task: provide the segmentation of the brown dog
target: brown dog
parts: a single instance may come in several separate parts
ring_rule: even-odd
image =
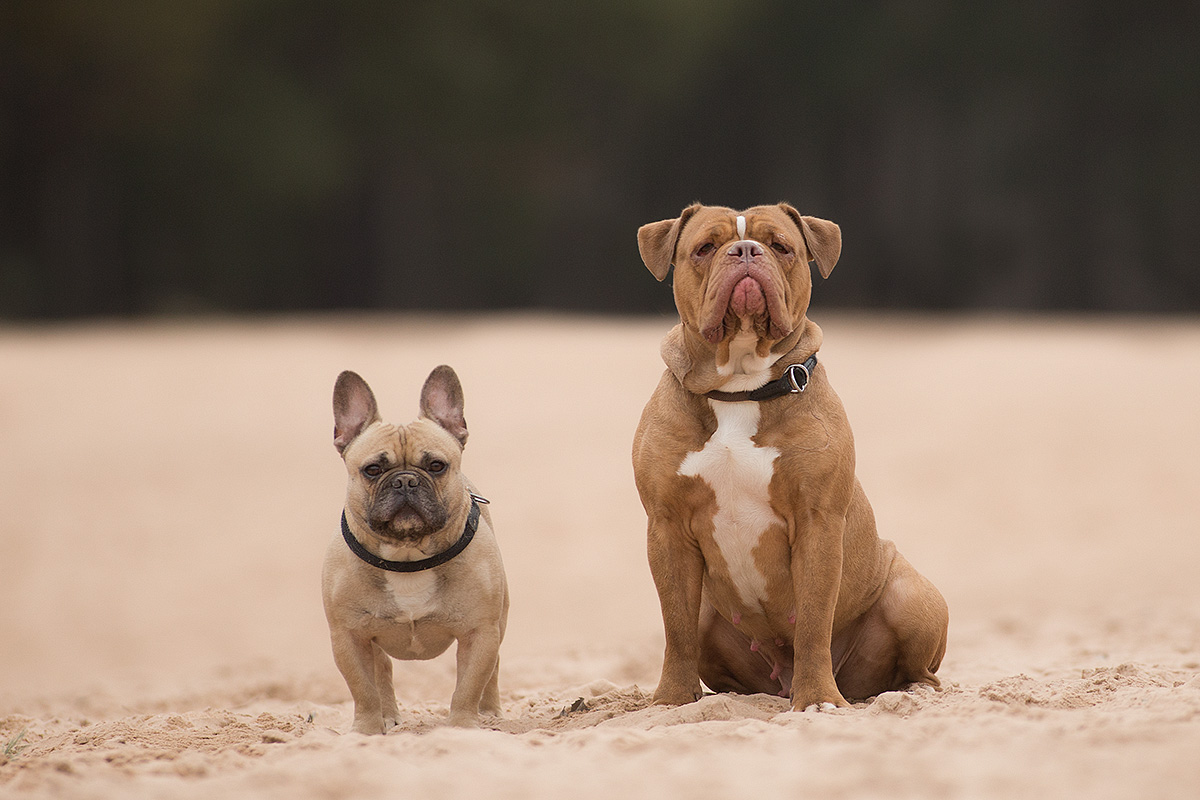
[[[334,388],[334,444],[346,463],[349,481],[341,532],[328,548],[323,571],[323,596],[336,664],[346,680],[355,704],[353,731],[366,734],[383,733],[399,721],[390,659],[433,659],[457,640],[457,682],[450,705],[450,724],[464,726],[477,725],[480,711],[499,716],[499,649],[505,630],[508,607],[506,578],[488,512],[459,467],[467,436],[461,384],[451,367],[441,366],[430,373],[420,397],[421,418],[405,427],[382,422],[371,388],[354,372],[342,372]]]
[[[940,592],[877,533],[873,512],[855,474],[854,440],[841,403],[815,358],[823,333],[806,315],[811,293],[810,260],[826,278],[838,260],[842,243],[839,226],[781,205],[736,210],[692,205],[677,218],[645,225],[637,232],[641,257],[660,282],[674,264],[674,295],[681,321],[663,341],[662,354],[668,368],[644,410],[634,441],[633,459],[638,490],[648,516],[648,557],[660,599],[666,635],[664,662],[655,703],[687,703],[701,696],[701,680],[715,691],[769,692],[791,697],[793,710],[837,706],[913,683],[940,685],[935,675],[945,650],[948,611]]]

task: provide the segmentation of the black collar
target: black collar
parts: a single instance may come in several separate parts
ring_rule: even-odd
[[[341,527],[344,540],[354,554],[366,563],[383,570],[406,573],[422,571],[436,567],[449,561],[462,552],[471,542],[476,532],[480,515],[480,510],[477,500],[488,501],[472,493],[471,498],[471,509],[462,535],[449,549],[428,558],[410,561],[392,561],[381,558],[370,552],[354,537],[349,528],[344,510],[341,517]]]
[[[785,395],[804,392],[817,363],[817,356],[814,352],[804,362],[788,366],[781,377],[754,390],[737,392],[709,391],[702,396],[712,399],[727,402],[750,401],[764,401]]]

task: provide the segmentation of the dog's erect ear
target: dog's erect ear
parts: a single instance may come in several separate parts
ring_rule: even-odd
[[[681,232],[688,219],[701,207],[698,202],[684,209],[679,218],[642,225],[638,231],[638,241],[639,251],[645,264],[659,282],[664,280],[672,263],[676,246]]]
[[[335,384],[333,396],[334,428],[334,445],[339,453],[343,453],[346,447],[370,424],[380,419],[375,398],[368,384],[357,374],[351,371],[344,371],[338,377]]]
[[[461,384],[454,370],[445,364],[433,369],[423,386],[420,399],[420,416],[436,423],[451,434],[464,446],[469,436],[463,411],[464,407],[464,396]]]
[[[840,226],[830,221],[809,216],[802,216],[794,207],[782,202],[781,207],[794,221],[805,240],[811,260],[815,261],[822,277],[827,278],[839,259],[841,247]]]

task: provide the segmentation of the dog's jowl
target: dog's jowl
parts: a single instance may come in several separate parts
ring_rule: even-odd
[[[637,236],[645,266],[661,281],[674,268],[673,291],[681,322],[665,338],[661,353],[667,368],[645,408],[634,441],[633,458],[637,487],[648,517],[648,554],[662,609],[667,644],[656,703],[685,703],[700,696],[702,681],[715,691],[778,693],[791,699],[794,710],[838,705],[916,683],[939,686],[936,673],[945,652],[948,612],[940,592],[899,554],[892,542],[878,538],[872,509],[855,475],[855,451],[850,425],[818,355],[823,333],[807,316],[812,284],[810,261],[827,278],[841,254],[840,227],[782,204],[738,210],[692,205],[677,218],[644,225]]]
[[[392,659],[433,659],[457,640],[457,681],[450,704],[450,724],[466,726],[478,725],[480,712],[499,716],[499,648],[505,632],[508,604],[506,578],[486,503],[461,471],[462,452],[468,437],[461,384],[451,367],[440,366],[429,375],[420,394],[420,419],[403,426],[381,420],[373,393],[364,380],[353,372],[343,372],[336,381],[333,398],[335,446],[344,460],[349,479],[341,529],[329,546],[323,568],[323,598],[336,664],[347,682],[355,705],[353,731],[368,734],[385,732],[400,720],[392,679]]]

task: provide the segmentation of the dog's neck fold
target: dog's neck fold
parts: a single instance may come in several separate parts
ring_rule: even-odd
[[[671,329],[662,341],[660,353],[668,369],[686,390],[697,395],[724,388],[730,377],[718,372],[717,357],[722,347],[728,348],[727,342],[712,346],[697,332],[681,322]],[[819,350],[824,335],[817,324],[805,317],[792,333],[769,347],[769,353],[779,356],[764,383],[779,376],[788,365],[798,363]]]

